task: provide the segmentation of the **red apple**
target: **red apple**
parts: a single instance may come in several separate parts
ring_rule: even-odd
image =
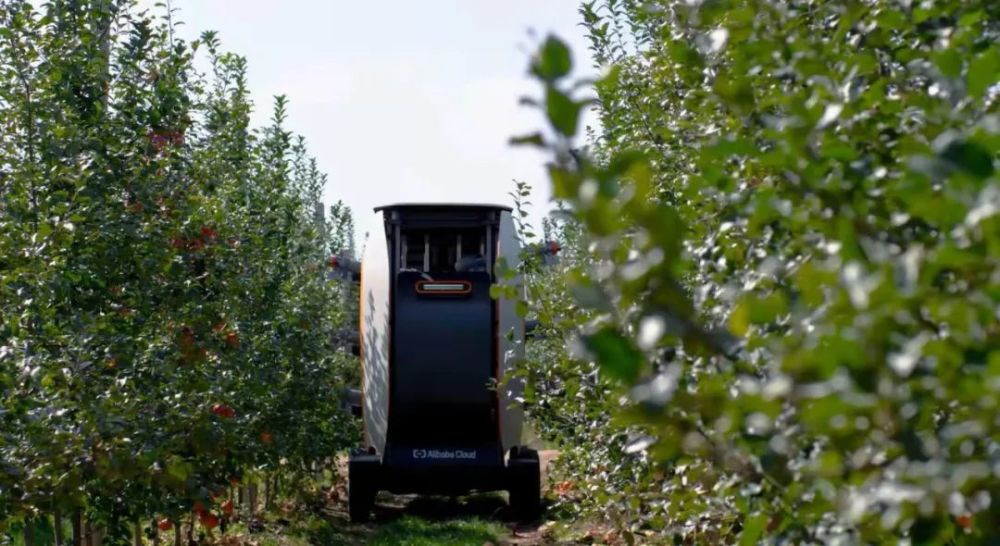
[[[214,414],[222,418],[228,419],[235,417],[235,410],[231,407],[225,404],[217,403],[212,405],[211,410]]]
[[[206,512],[199,515],[199,521],[201,525],[207,529],[213,529],[219,525],[219,518],[214,514],[210,512]]]

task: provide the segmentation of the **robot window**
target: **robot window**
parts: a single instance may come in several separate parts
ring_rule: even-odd
[[[404,232],[402,238],[400,262],[402,264],[401,271],[418,271],[431,274],[443,274],[460,272],[487,271],[485,252],[486,229],[454,229],[438,230],[415,230]]]

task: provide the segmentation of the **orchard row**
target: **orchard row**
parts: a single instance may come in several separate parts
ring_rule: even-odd
[[[347,315],[346,290],[327,279],[325,257],[340,251],[350,226],[350,212],[337,208],[336,223],[325,221],[320,196],[326,180],[300,139],[284,128],[286,100],[277,98],[270,126],[253,129],[245,59],[222,51],[213,33],[191,44],[173,38],[170,18],[155,18],[130,2],[91,1],[39,3],[18,0],[3,2],[0,11],[0,531],[53,514],[76,515],[105,529],[105,544],[126,540],[132,521],[177,520],[194,510],[208,528],[227,514],[230,483],[278,475],[288,485],[323,468],[335,453],[354,439],[356,426],[340,411],[337,393],[354,367],[333,345],[333,335]]]

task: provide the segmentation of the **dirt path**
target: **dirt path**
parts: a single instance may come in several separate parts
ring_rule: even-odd
[[[497,546],[535,546],[547,543],[540,528],[542,522],[523,524],[514,521],[504,494],[498,493],[485,493],[456,498],[429,496],[379,494],[371,521],[364,524],[350,524],[347,508],[346,489],[341,487],[332,493],[327,512],[335,528],[343,529],[341,540],[365,544],[386,527],[400,526],[400,522],[418,519],[438,528],[460,527],[469,522],[484,522],[492,528],[500,527],[504,530]],[[549,466],[559,453],[554,450],[543,450],[539,452],[544,489]],[[346,475],[346,459],[340,462],[341,475]],[[484,541],[487,545],[493,541]]]

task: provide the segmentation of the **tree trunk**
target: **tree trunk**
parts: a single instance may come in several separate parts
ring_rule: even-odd
[[[134,542],[134,546],[143,546],[142,534],[141,533],[142,529],[140,524],[138,521],[134,523],[134,537],[133,535]]]
[[[156,520],[151,521],[152,539],[153,546],[160,546],[160,531]]]
[[[34,518],[26,518],[24,522],[23,538],[25,546],[35,546],[34,528],[35,526]]]
[[[65,546],[65,541],[62,515],[60,510],[56,509],[53,514],[53,522],[55,546]]]
[[[78,510],[73,513],[71,518],[72,534],[72,546],[83,546],[83,538],[82,519],[80,511]]]
[[[102,546],[104,537],[103,529],[94,525],[89,521],[84,522],[84,542],[85,546]]]
[[[174,546],[182,546],[182,525],[179,519],[174,524]]]
[[[264,495],[263,510],[268,513],[272,508],[272,501],[273,491],[272,482],[270,476],[265,475],[263,483]]]

